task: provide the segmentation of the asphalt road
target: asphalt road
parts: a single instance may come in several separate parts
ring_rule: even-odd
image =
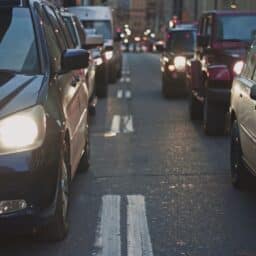
[[[110,85],[108,99],[98,101],[97,114],[91,121],[92,166],[87,174],[78,174],[73,182],[70,211],[70,234],[64,242],[53,244],[37,242],[29,237],[12,237],[0,242],[0,255],[39,256],[188,256],[256,256],[256,193],[252,191],[239,192],[234,190],[230,184],[229,169],[229,137],[206,137],[201,128],[201,123],[193,123],[189,120],[187,99],[183,98],[168,100],[161,98],[161,80],[159,56],[152,54],[127,54],[124,59],[123,78],[115,85]]]

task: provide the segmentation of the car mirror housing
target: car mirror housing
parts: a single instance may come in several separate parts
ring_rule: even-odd
[[[197,42],[199,43],[197,43],[199,47],[203,47],[204,48],[208,46],[210,40],[209,36],[198,35],[197,38]]]
[[[256,102],[256,85],[254,85],[251,89],[250,95],[251,99],[255,100]]]
[[[88,51],[81,49],[68,49],[63,53],[61,63],[62,69],[63,71],[67,71],[79,69],[87,68],[89,64],[89,58],[90,56]]]

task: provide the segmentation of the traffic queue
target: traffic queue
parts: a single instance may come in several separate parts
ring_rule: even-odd
[[[107,97],[108,82],[115,82],[120,74],[122,62],[118,36],[114,35],[112,12],[109,7],[101,7],[101,16],[91,17],[92,29],[91,34],[86,30],[85,23],[70,11],[57,8],[52,4],[46,1],[34,0],[2,0],[0,4],[0,99],[0,175],[1,179],[0,198],[0,223],[3,230],[28,232],[32,230],[41,238],[51,241],[56,241],[64,239],[68,231],[68,214],[71,182],[78,170],[83,172],[87,171],[90,165],[90,138],[88,117],[90,113],[95,114],[96,97]]]
[[[202,121],[205,134],[211,136],[230,134],[230,156],[232,185],[237,188],[247,187],[252,177],[256,175],[256,69],[256,12],[234,11],[208,11],[201,16],[197,28],[193,28],[193,24],[178,24],[167,30],[165,49],[161,57],[162,85],[162,93],[164,97],[174,97],[183,93],[188,94],[189,108],[189,114],[191,121]]]

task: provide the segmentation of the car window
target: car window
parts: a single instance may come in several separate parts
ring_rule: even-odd
[[[29,9],[25,8],[12,8],[6,9],[4,8],[0,10],[0,70],[9,70],[22,73],[38,73],[40,70],[39,60],[36,41],[33,25],[33,23]]]
[[[166,47],[168,51],[177,52],[190,52],[194,51],[196,44],[196,32],[194,31],[173,31],[168,35],[167,47]]]
[[[210,37],[211,37],[212,33],[212,16],[208,16],[207,18],[206,29],[206,35]]]
[[[77,47],[79,46],[79,44],[75,29],[74,24],[74,22],[73,22],[71,17],[69,16],[63,16],[63,19],[67,27],[72,39],[74,46]]]
[[[247,56],[247,60],[246,61],[242,72],[242,76],[243,76],[248,79],[252,79],[252,76],[254,76],[254,73],[256,61],[256,47],[253,47],[249,52]]]
[[[96,33],[97,34],[102,35],[105,40],[113,39],[112,38],[112,33],[111,22],[109,20],[105,20],[101,21],[102,20],[97,21],[97,20],[92,21],[88,20],[83,20],[82,22],[85,29],[95,29]]]
[[[245,16],[237,15],[230,15],[226,16],[222,16],[218,17],[217,22],[217,40],[222,41],[231,41],[235,40],[240,41],[253,42],[256,38],[256,16],[250,15],[243,15]]]
[[[61,60],[62,50],[59,44],[58,43],[55,31],[51,24],[49,19],[44,10],[39,7],[37,8],[37,12],[40,18],[43,30],[44,30],[45,37],[48,48],[49,55],[52,67],[53,67],[54,71],[57,71],[61,69]]]
[[[86,36],[84,28],[82,24],[78,18],[79,17],[74,16],[74,19],[76,26],[80,39],[81,43],[84,44],[86,40]]]
[[[62,51],[66,50],[68,47],[65,39],[59,24],[56,16],[52,8],[48,7],[49,6],[44,6],[44,10],[46,13],[47,17],[48,17],[52,27],[54,28],[54,31],[57,38],[59,44]]]

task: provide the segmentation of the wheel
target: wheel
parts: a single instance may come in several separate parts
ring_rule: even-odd
[[[59,189],[57,197],[56,207],[55,212],[53,217],[48,224],[43,227],[39,232],[40,237],[44,240],[55,242],[64,240],[68,232],[68,222],[67,218],[69,205],[69,199],[70,177],[70,173],[68,159],[66,150],[62,157],[60,167],[61,168],[60,172]]]
[[[96,114],[96,106],[92,105],[90,105],[88,110],[90,115],[93,116],[97,115]]]
[[[170,96],[170,94],[167,82],[166,76],[164,72],[162,72],[162,94],[164,98],[169,98]]]
[[[89,132],[88,130],[86,137],[86,144],[84,150],[84,152],[81,158],[78,169],[80,173],[81,172],[87,172],[89,170],[90,164],[90,139]]]
[[[96,79],[96,87],[95,85],[96,91],[96,96],[100,98],[104,98],[107,97],[108,93],[108,82],[107,73],[105,69],[104,72],[98,73]]]
[[[205,134],[210,136],[219,135],[223,135],[225,132],[225,120],[226,114],[225,107],[222,105],[217,105],[217,103],[209,101],[208,97],[205,98],[204,107],[204,112],[203,116],[204,128]]]
[[[194,97],[192,93],[190,93],[189,96],[189,109],[190,119],[193,120],[201,120],[203,115],[202,112],[202,104]]]
[[[247,186],[251,177],[251,176],[247,169],[244,167],[242,157],[242,151],[239,132],[239,129],[237,121],[234,121],[234,122],[231,129],[231,151],[230,149],[231,155],[230,159],[231,161],[231,178],[232,184],[235,188],[240,189]]]

